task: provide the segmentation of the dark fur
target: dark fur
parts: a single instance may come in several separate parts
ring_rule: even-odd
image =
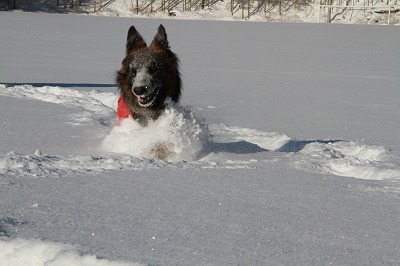
[[[123,60],[121,69],[117,73],[116,81],[119,85],[120,92],[132,114],[133,118],[138,121],[141,125],[145,126],[149,120],[156,120],[162,113],[166,105],[165,101],[168,96],[173,102],[178,102],[180,98],[182,89],[179,67],[179,60],[176,54],[171,51],[164,26],[160,25],[152,43],[148,47],[142,37],[137,31],[134,26],[131,26],[128,32],[126,47],[126,56]],[[146,95],[147,90],[151,91],[153,87],[157,89],[155,97],[151,97],[153,100],[151,106],[144,106],[139,103],[139,98],[138,94]],[[133,88],[133,84],[138,85],[139,75],[141,80],[140,85]],[[140,71],[146,74],[139,74]]]

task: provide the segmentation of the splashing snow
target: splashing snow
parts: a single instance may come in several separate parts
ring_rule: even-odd
[[[154,149],[161,146],[168,149],[163,159],[174,161],[180,161],[184,160],[189,161],[197,159],[201,154],[208,138],[208,132],[206,126],[199,123],[190,110],[178,106],[174,104],[170,104],[163,114],[156,121],[150,121],[146,127],[140,126],[136,121],[129,119],[122,120],[121,125],[115,126],[104,140],[103,145],[104,150],[115,153],[122,153],[132,155],[138,157],[159,157],[154,155]]]

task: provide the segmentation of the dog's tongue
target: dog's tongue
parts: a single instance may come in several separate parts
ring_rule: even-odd
[[[138,97],[139,102],[142,103],[146,103],[148,101],[148,97],[143,97],[145,98],[141,97]]]

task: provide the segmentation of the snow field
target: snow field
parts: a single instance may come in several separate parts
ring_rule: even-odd
[[[262,156],[258,155],[251,158],[252,153],[278,152],[276,160],[285,160],[287,164],[305,171],[312,171],[369,180],[400,179],[400,166],[387,148],[380,146],[370,146],[352,141],[336,140],[296,140],[284,134],[272,132],[265,132],[247,128],[231,127],[221,124],[203,125],[188,108],[171,105],[161,117],[144,128],[134,121],[126,120],[116,126],[115,112],[118,95],[113,93],[94,91],[87,92],[58,87],[35,87],[28,85],[8,87],[0,85],[0,95],[43,101],[75,108],[78,112],[71,117],[71,126],[77,126],[83,123],[93,123],[100,122],[108,126],[109,132],[103,132],[104,138],[100,147],[93,147],[99,150],[99,154],[88,154],[61,156],[57,155],[44,155],[40,152],[30,155],[18,154],[12,151],[0,157],[0,173],[10,175],[46,176],[50,175],[59,176],[77,173],[99,173],[112,170],[145,169],[157,169],[162,167],[233,168],[259,167],[263,163]],[[153,160],[152,150],[158,143],[168,143],[172,152],[166,157],[167,161]],[[233,155],[248,154],[248,160],[235,160],[218,157],[218,153],[229,153]]]
[[[98,261],[143,263],[150,265],[397,265],[400,258],[399,201],[400,127],[399,60],[399,29],[395,27],[341,25],[162,20],[17,12],[1,12],[0,85],[0,104],[0,242],[16,247],[15,241],[34,246],[62,247],[76,254],[78,262],[94,254]],[[166,27],[172,48],[180,56],[184,90],[182,103],[192,108],[175,107],[165,114],[162,130],[172,130],[168,121],[182,122],[171,138],[179,144],[194,140],[201,153],[177,154],[182,157],[156,161],[145,150],[141,156],[125,152],[111,152],[103,147],[104,139],[131,133],[148,133],[132,125],[119,126],[116,119],[117,91],[113,83],[115,71],[123,59],[127,28],[134,24],[149,41],[160,23]],[[0,258],[0,265],[18,260],[16,251]],[[32,256],[45,257],[38,248]],[[203,129],[209,133],[201,142]]]

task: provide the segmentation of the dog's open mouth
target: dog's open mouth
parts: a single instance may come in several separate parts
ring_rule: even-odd
[[[157,95],[159,91],[160,90],[155,90],[154,92],[144,97],[140,97],[140,96],[137,97],[139,105],[144,106],[142,107],[147,107],[152,105],[155,100]]]

